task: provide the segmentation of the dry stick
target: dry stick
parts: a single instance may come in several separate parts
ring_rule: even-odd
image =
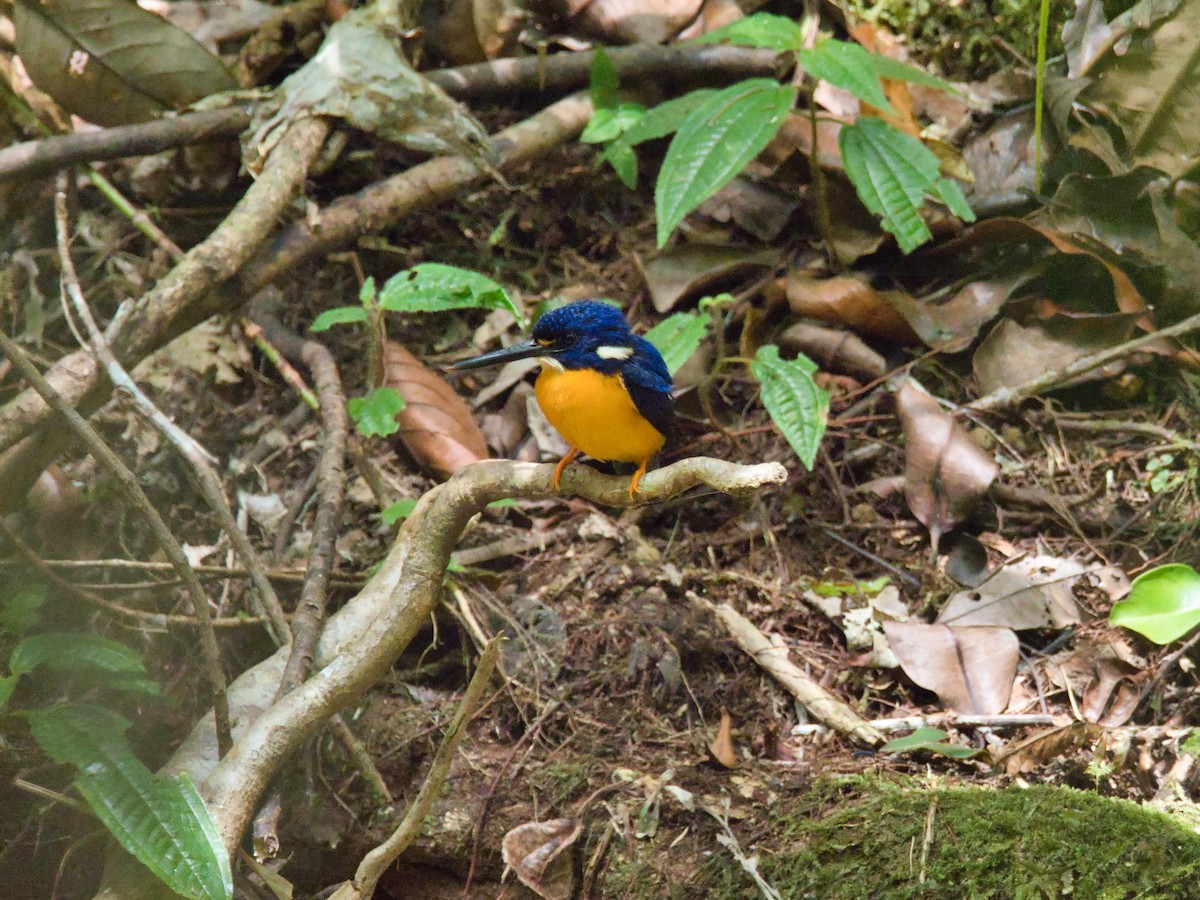
[[[716,605],[690,591],[686,595],[693,604],[717,618],[726,628],[741,648],[798,700],[820,721],[846,736],[874,745],[884,742],[884,735],[870,723],[807,676],[789,660],[786,648],[776,645],[747,619],[727,604]]]
[[[161,548],[172,564],[190,599],[194,614],[200,625],[201,648],[208,680],[212,690],[219,756],[224,756],[232,744],[225,678],[208,605],[208,598],[198,577],[191,568],[184,552],[165,522],[143,492],[138,480],[90,425],[50,384],[27,358],[15,342],[0,329],[0,347],[48,405],[64,419],[70,429],[85,445],[91,453],[116,479],[119,491],[134,508],[143,515]]]
[[[157,121],[25,142],[0,149],[0,180],[36,177],[77,163],[147,155],[200,142],[236,136],[250,126],[251,112],[243,107],[187,113]],[[718,46],[693,47],[641,45],[606,50],[619,75],[626,81],[643,76],[684,82],[715,77],[727,80],[756,76],[774,77],[784,74],[791,64],[790,56],[770,51]],[[426,78],[460,99],[510,94],[528,96],[530,92],[573,90],[587,84],[595,52],[557,54],[543,58],[506,59],[423,73]]]
[[[1046,373],[1019,386],[1000,388],[968,404],[963,408],[979,412],[990,412],[1008,408],[1045,391],[1055,388],[1076,377],[1087,373],[1099,367],[1130,355],[1163,339],[1177,337],[1200,330],[1200,312],[1177,323],[1115,346],[1081,358],[1058,370]]]
[[[135,620],[141,627],[162,628],[172,624],[195,626],[201,624],[194,616],[159,613],[122,606],[60,576],[52,568],[53,563],[42,559],[37,554],[8,523],[5,517],[0,516],[0,530],[21,556],[50,583],[67,593],[109,614]],[[213,627],[222,628],[256,626],[265,620],[253,617],[219,617],[211,619]],[[171,567],[168,562],[162,566]]]
[[[205,500],[217,516],[233,547],[248,569],[259,599],[255,613],[267,620],[269,633],[279,646],[289,642],[289,632],[284,611],[260,558],[230,509],[219,478],[213,470],[211,454],[160,410],[118,362],[96,323],[81,287],[70,254],[66,199],[65,193],[59,190],[55,195],[55,216],[62,288],[76,315],[83,322],[88,334],[89,344],[115,388],[131,397],[137,410],[159,431],[187,462]]]
[[[190,250],[181,261],[149,291],[135,301],[123,305],[104,333],[117,359],[127,367],[215,313],[236,305],[237,299],[216,300],[212,288],[232,277],[264,240],[303,185],[311,161],[319,154],[329,127],[323,120],[303,119],[289,126],[265,163],[262,173],[218,228],[210,236]],[[51,367],[47,376],[54,389],[73,406],[82,405],[87,413],[98,407],[106,393],[105,377],[88,349],[64,356]],[[49,416],[48,407],[35,392],[25,391],[0,409],[0,453],[9,449]],[[12,466],[26,475],[34,462],[44,462],[48,451],[39,447],[39,452],[29,451],[33,459],[21,453],[0,463],[0,482],[11,484]]]
[[[466,733],[466,726],[494,670],[498,655],[500,638],[493,638],[484,648],[475,671],[437,750],[429,771],[416,797],[406,812],[404,819],[388,839],[365,855],[359,865],[352,882],[345,884],[334,893],[332,900],[355,900],[372,897],[379,878],[400,856],[416,838],[434,800],[441,790],[456,752]]]
[[[127,570],[150,572],[172,572],[171,563],[111,558],[88,560],[66,559],[43,559],[41,564],[51,571],[62,569],[72,570],[76,569]],[[193,565],[193,570],[203,579],[212,580],[219,579],[248,578],[249,572],[243,567],[230,567],[214,565]],[[303,569],[272,568],[268,570],[268,576],[274,581],[285,583],[302,583],[304,575]],[[129,590],[177,583],[173,581],[156,581],[152,583],[113,583],[97,585],[96,589]],[[337,587],[362,588],[365,578],[350,576],[340,576],[330,581]],[[12,566],[14,561],[0,559],[0,568]]]

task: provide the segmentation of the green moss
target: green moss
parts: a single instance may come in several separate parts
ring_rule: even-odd
[[[824,814],[815,814],[811,801],[822,792],[805,798],[800,814],[775,813],[775,828],[756,845],[762,874],[784,897],[830,900],[876,900],[988,898],[1087,898],[1091,900],[1200,897],[1200,837],[1168,816],[1130,802],[1103,798],[1090,792],[1046,786],[1018,789],[954,788],[932,791],[864,779],[841,785],[842,798]],[[756,896],[744,874],[727,856],[705,896],[711,899]],[[921,860],[931,804],[934,810],[927,857]]]

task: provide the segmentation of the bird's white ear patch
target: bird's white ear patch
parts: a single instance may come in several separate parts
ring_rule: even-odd
[[[540,357],[536,357],[536,360],[541,366],[553,369],[559,372],[565,371],[565,367],[555,358],[548,356],[544,356]]]
[[[634,348],[626,346],[601,346],[596,349],[597,355],[603,359],[622,360],[629,359],[633,354]]]

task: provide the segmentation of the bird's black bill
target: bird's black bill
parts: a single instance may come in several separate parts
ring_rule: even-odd
[[[472,369],[501,364],[516,360],[549,355],[548,348],[534,341],[530,340],[512,346],[460,361],[448,367],[452,370],[459,370]]]

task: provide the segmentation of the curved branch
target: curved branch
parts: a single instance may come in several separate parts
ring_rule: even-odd
[[[215,758],[211,715],[200,721],[166,768],[174,772],[186,771],[203,784],[203,793],[227,848],[235,850],[265,788],[276,771],[332,714],[353,703],[390,668],[428,618],[440,598],[443,573],[458,539],[470,518],[501,498],[544,499],[558,496],[551,485],[552,465],[488,460],[465,467],[444,484],[427,492],[402,528],[390,553],[361,592],[330,618],[318,648],[315,674],[298,688],[272,704],[286,656],[283,650],[241,675],[228,689],[236,729],[234,747],[218,764]],[[662,502],[698,485],[737,496],[785,482],[788,473],[778,462],[746,466],[709,458],[688,458],[643,477],[637,503]],[[628,481],[577,465],[564,473],[564,491],[607,506],[629,506]]]

